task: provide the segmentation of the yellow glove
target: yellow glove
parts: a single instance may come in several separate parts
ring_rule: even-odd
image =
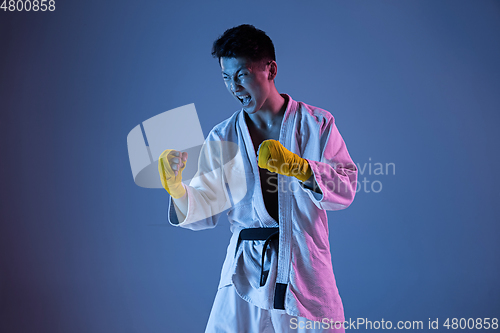
[[[293,176],[303,182],[309,179],[312,175],[312,171],[307,160],[302,158],[286,149],[279,141],[273,140],[265,140],[260,144],[258,151],[258,166],[269,170],[269,171],[288,176]]]
[[[172,149],[168,149],[163,152],[160,156],[158,162],[159,162],[158,167],[161,180],[163,186],[174,199],[180,198],[184,195],[186,191],[184,187],[181,182],[182,180],[182,172],[186,165],[187,157],[187,153],[181,153]]]

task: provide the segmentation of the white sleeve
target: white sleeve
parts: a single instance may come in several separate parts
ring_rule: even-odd
[[[344,141],[337,128],[333,117],[332,116],[321,130],[320,142],[321,156],[320,161],[307,160],[313,172],[314,178],[322,193],[318,193],[309,189],[302,184],[302,188],[307,191],[311,199],[319,208],[327,210],[340,210],[348,207],[352,202],[356,193],[357,179],[357,168],[350,156]]]
[[[222,212],[231,207],[231,203],[228,195],[223,168],[224,164],[223,157],[224,143],[216,131],[212,130],[205,141],[200,153],[198,161],[198,171],[189,184],[185,186],[188,198],[188,208],[186,216],[183,221],[179,221],[178,217],[175,210],[173,199],[170,199],[170,204],[168,216],[170,224],[194,230],[206,229],[215,227]],[[188,156],[188,163],[191,162]]]

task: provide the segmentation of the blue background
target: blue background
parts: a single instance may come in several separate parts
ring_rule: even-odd
[[[204,134],[239,108],[224,86],[217,61],[210,56],[211,42],[227,28],[248,22],[267,32],[276,45],[278,66],[277,89],[293,98],[331,111],[355,163],[394,163],[397,171],[388,175],[359,174],[360,180],[379,181],[384,185],[379,193],[359,191],[353,204],[345,211],[329,212],[332,260],[347,318],[377,320],[422,320],[427,328],[428,319],[500,317],[499,169],[500,45],[500,1],[260,1],[56,1],[55,12],[0,12],[0,192],[0,332],[203,332],[210,311],[230,234],[225,215],[216,229],[195,232],[156,223],[167,223],[168,192],[141,188],[133,184],[125,137],[135,125],[164,111],[190,103],[196,105]]]

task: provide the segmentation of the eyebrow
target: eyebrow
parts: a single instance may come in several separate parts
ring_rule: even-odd
[[[248,68],[244,66],[243,66],[239,68],[238,68],[235,73],[236,74],[241,71],[244,70],[248,70]],[[229,74],[228,74],[223,71],[222,72],[223,75],[228,75],[229,77]]]

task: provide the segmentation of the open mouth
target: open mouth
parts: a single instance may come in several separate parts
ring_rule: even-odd
[[[243,95],[241,96],[236,96],[240,102],[241,102],[243,106],[248,106],[251,100],[251,96],[249,95]]]

